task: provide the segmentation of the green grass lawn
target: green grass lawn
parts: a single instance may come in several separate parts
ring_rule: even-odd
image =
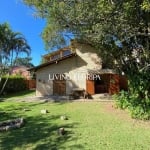
[[[24,91],[23,91],[16,93],[9,94],[4,96],[5,95],[0,96],[0,101],[7,100],[7,101],[11,100],[15,100],[20,98],[24,98],[32,96],[35,96],[35,90],[26,90]]]
[[[5,112],[5,114],[0,114],[0,121],[21,117],[25,118],[26,122],[23,128],[0,133],[0,150],[82,150],[80,149],[87,150],[150,150],[150,127],[142,124],[134,124],[132,120],[128,119],[122,118],[121,113],[120,116],[105,110],[103,103],[99,102],[80,102],[52,103],[48,102],[46,103],[32,102],[28,103],[26,102],[4,101],[0,103],[0,112]],[[63,136],[58,135],[57,131],[60,127],[64,127],[67,131],[65,135]],[[64,114],[67,115],[69,119],[67,120],[61,120],[60,116]],[[50,112],[46,114],[41,114],[40,111],[42,109],[46,109]],[[22,109],[29,109],[29,111],[25,111]]]

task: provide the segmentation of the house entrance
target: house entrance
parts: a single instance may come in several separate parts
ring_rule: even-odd
[[[59,74],[58,74],[56,75],[55,76],[55,77],[53,81],[53,95],[66,95],[66,82],[64,74],[63,76]]]
[[[94,80],[95,92],[95,94],[102,93],[108,93],[108,88],[109,80],[109,76],[106,74],[101,74],[100,77],[100,79],[98,78]]]
[[[105,93],[114,94],[119,92],[119,76],[115,74],[100,74],[100,79],[98,78],[94,80],[89,80],[89,78],[86,82],[86,89],[88,93],[92,95],[101,93]]]
[[[109,78],[105,76],[100,74],[99,77],[101,78],[96,78],[93,80],[89,80],[89,78],[86,82],[86,89],[88,93],[92,95],[100,93],[107,93],[108,91],[108,82],[110,82],[106,79]]]

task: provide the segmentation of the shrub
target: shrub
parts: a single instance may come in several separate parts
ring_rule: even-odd
[[[133,118],[145,120],[149,120],[150,118],[150,112],[149,108],[147,109],[146,109],[141,105],[137,105],[139,106],[131,107],[130,108],[131,117]]]
[[[132,94],[132,95],[127,92],[123,91],[122,90],[119,94],[114,96],[115,100],[115,102],[116,106],[122,109],[128,109],[130,113],[132,118],[147,120],[150,119],[150,99],[139,99],[139,98],[136,94]]]
[[[128,92],[124,91],[121,91],[118,95],[114,95],[115,103],[116,101],[116,106],[122,109],[126,109],[130,104],[129,103],[129,97]]]

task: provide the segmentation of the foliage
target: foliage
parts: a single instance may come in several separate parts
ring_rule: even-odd
[[[20,117],[23,117],[26,121],[25,125],[22,128],[2,133],[0,133],[0,148],[5,150],[24,150],[31,149],[40,150],[42,149],[47,150],[51,149],[52,150],[77,150],[81,149],[90,150],[114,150],[118,149],[123,150],[129,149],[142,150],[149,150],[150,134],[150,128],[148,124],[146,126],[143,122],[137,123],[139,122],[133,123],[133,120],[127,120],[127,117],[123,118],[122,114],[111,113],[105,110],[106,104],[98,102],[87,102],[55,103],[47,102],[49,103],[37,102],[20,102],[17,98],[17,101],[14,100],[1,102],[0,112],[6,112],[0,117],[0,121],[8,120]],[[59,136],[56,131],[63,126],[67,132],[65,136]],[[43,108],[48,110],[50,112],[42,116],[40,112]],[[65,114],[69,119],[63,122],[59,117]],[[24,111],[25,108],[29,111]]]
[[[25,79],[22,77],[18,75],[19,76],[15,75],[16,76],[8,76],[10,77],[6,76],[1,77],[0,88],[1,89],[2,88],[4,83],[6,80],[7,78],[8,80],[4,90],[2,94],[5,94],[3,95],[10,93],[15,93],[21,91],[26,90],[27,87],[26,86]]]
[[[124,91],[122,91],[117,95],[115,95],[113,96],[115,100],[116,106],[122,109],[124,109],[128,108],[129,104],[128,100],[129,102],[129,97],[128,92]]]
[[[43,37],[47,45],[52,46],[60,45],[60,42],[63,37],[62,33],[66,33],[71,32],[73,33],[75,37],[82,39],[88,43],[92,44],[92,45],[97,47],[99,44],[103,47],[103,44],[110,39],[113,34],[118,40],[122,41],[126,39],[132,35],[136,35],[140,26],[145,31],[147,27],[145,25],[148,21],[148,14],[142,6],[148,7],[150,3],[146,0],[142,1],[141,0],[121,1],[114,1],[96,0],[91,2],[90,0],[70,0],[66,1],[62,0],[43,0],[39,1],[35,0],[24,0],[28,5],[33,7],[36,9],[37,15],[41,17],[46,19],[47,23],[45,28],[43,32]]]
[[[15,32],[13,31],[8,23],[2,23],[4,24],[0,24],[0,78],[4,75],[9,74],[9,68],[12,67],[13,60],[17,58],[20,53],[25,53],[29,56],[31,50],[29,45],[28,44],[26,40],[22,34],[18,32]],[[7,78],[1,87],[0,91],[0,95],[2,93],[7,83],[8,78]]]
[[[32,59],[31,57],[27,57],[23,58],[20,57],[16,58],[13,62],[13,66],[24,66],[29,67],[33,67],[35,66],[31,63]]]
[[[150,4],[149,0],[144,0],[141,6],[142,6],[142,9],[146,11],[150,12]]]
[[[44,58],[45,57],[41,57],[40,65],[41,64],[43,64],[47,62]]]
[[[4,24],[0,24],[0,57],[1,71],[3,74],[3,69],[5,69],[12,65],[13,59],[17,58],[20,53],[26,53],[28,55],[30,54],[30,50],[31,50],[28,44],[27,43],[26,39],[24,37],[21,33],[12,31],[12,29],[11,29],[9,24],[7,23],[2,23]]]
[[[146,98],[148,99],[139,99],[138,95],[133,95],[132,93],[132,95],[127,92],[123,91],[121,91],[119,95],[115,95],[114,97],[116,105],[116,106],[122,109],[128,109],[130,113],[133,118],[146,120],[150,119],[150,99]]]

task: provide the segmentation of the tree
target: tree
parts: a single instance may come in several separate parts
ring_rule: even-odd
[[[4,75],[9,73],[9,67],[13,66],[12,65],[13,59],[16,59],[20,53],[27,53],[25,54],[29,55],[31,50],[29,45],[28,45],[26,40],[22,34],[21,33],[12,31],[8,23],[2,23],[4,24],[0,24],[0,76]],[[2,93],[7,82],[8,78],[7,79],[2,88],[0,94]]]
[[[137,0],[139,1],[133,0],[129,1],[95,0],[91,2],[90,0],[67,0],[69,1],[63,0],[43,0],[39,1],[33,0],[24,0],[28,5],[36,8],[37,14],[41,17],[45,18],[47,20],[47,24],[43,32],[42,36],[44,39],[47,46],[52,47],[58,44],[64,43],[64,35],[69,33],[73,33],[75,37],[83,41],[92,45],[98,49],[102,49],[102,51],[105,57],[113,58],[112,60],[116,59],[116,52],[118,56],[118,52],[122,54],[119,47],[118,51],[116,49],[118,48],[114,42],[119,41],[125,41],[131,37],[135,36],[141,29],[145,32],[148,28],[149,17],[150,3],[148,0]],[[115,47],[115,54],[113,54],[114,51],[112,47]],[[109,51],[104,49],[108,49],[109,47]],[[122,44],[122,46],[127,47]]]
[[[47,46],[51,47],[58,43],[62,43],[61,42],[65,34],[72,33],[74,37],[81,41],[91,45],[97,49],[97,50],[106,61],[111,61],[111,68],[117,69],[120,73],[124,73],[128,77],[129,83],[129,95],[133,96],[135,97],[132,103],[134,105],[138,100],[138,104],[142,102],[142,107],[149,106],[150,104],[150,100],[147,103],[147,99],[150,99],[150,89],[150,85],[148,84],[150,76],[150,10],[150,4],[149,0],[127,0],[123,1],[113,0],[93,0],[95,1],[87,0],[43,0],[39,1],[35,0],[24,0],[24,2],[30,6],[35,8],[38,16],[46,19],[47,23],[42,35],[44,39]]]
[[[20,57],[16,58],[13,62],[13,66],[23,66],[30,67],[34,67],[34,66],[31,62],[32,58],[31,57],[27,57],[23,58]]]
[[[13,32],[8,23],[3,23],[5,24],[0,24],[0,60],[1,66],[11,66],[13,61],[13,59],[17,58],[20,53],[26,53],[29,57],[30,51],[31,50],[29,45],[28,45],[26,40],[21,33],[17,32]]]

